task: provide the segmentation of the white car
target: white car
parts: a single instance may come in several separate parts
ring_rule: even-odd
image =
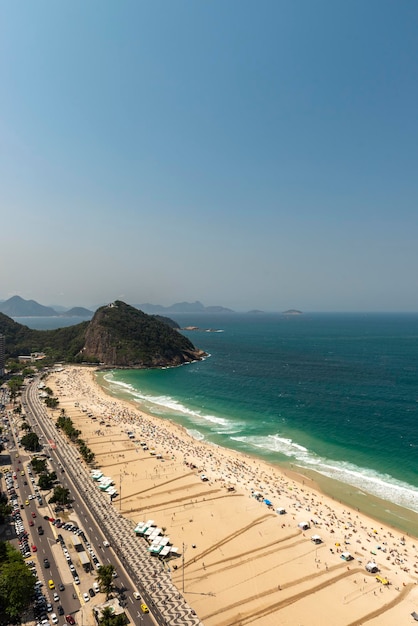
[[[56,614],[52,612],[50,617],[53,624],[57,624],[58,623],[58,619]]]
[[[60,599],[58,594],[55,592],[53,596],[53,598],[55,602],[59,602]]]
[[[74,583],[77,585],[81,584],[80,583],[80,581],[78,576],[75,576],[74,579]]]
[[[141,597],[138,591],[134,591],[133,593],[133,597],[138,600],[142,599],[141,598]]]
[[[85,602],[89,602],[90,601],[90,597],[88,593],[83,593],[83,598]]]

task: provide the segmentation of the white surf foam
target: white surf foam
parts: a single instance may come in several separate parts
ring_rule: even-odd
[[[162,415],[168,411],[175,414],[180,414],[188,417],[192,421],[198,424],[206,423],[217,427],[215,432],[224,434],[240,432],[241,426],[235,422],[226,418],[204,413],[198,410],[192,410],[170,396],[166,395],[155,396],[150,394],[144,393],[127,383],[114,380],[111,374],[106,374],[105,379],[110,386],[114,385],[115,389],[121,388],[132,396],[134,401],[145,404],[151,412],[158,415]]]
[[[276,434],[264,437],[230,437],[232,439],[253,447],[283,454],[301,466],[314,470],[328,477],[352,486],[361,492],[365,492],[408,509],[418,512],[418,489],[387,474],[381,474],[372,469],[360,467],[348,462],[331,460],[319,456],[288,438],[283,438]]]
[[[199,431],[194,429],[186,429],[186,431],[190,436],[199,441],[201,441],[205,439],[204,435]]]

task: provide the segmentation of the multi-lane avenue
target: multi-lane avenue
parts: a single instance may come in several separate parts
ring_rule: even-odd
[[[28,421],[39,437],[51,465],[51,470],[55,470],[62,486],[68,488],[74,501],[69,517],[74,524],[82,529],[91,552],[102,565],[111,563],[116,569],[115,587],[117,598],[133,623],[142,626],[155,622],[163,626],[197,626],[202,624],[172,582],[169,571],[165,570],[162,563],[149,555],[146,544],[135,536],[132,524],[120,515],[108,497],[95,487],[90,477],[88,469],[80,459],[78,451],[55,426],[56,417],[52,420],[39,396],[38,381],[34,380],[23,389],[22,402]],[[77,609],[84,613],[84,626],[96,598],[84,599],[82,595],[90,590],[97,575],[97,563],[92,562],[93,570],[88,574],[78,565],[77,570],[80,580],[79,586],[74,583],[74,573],[69,570],[61,543],[57,542],[57,534],[61,534],[64,545],[73,549],[72,532],[53,526],[49,520],[43,519],[44,515],[53,516],[53,512],[46,510],[45,500],[40,507],[37,498],[32,498],[22,512],[36,523],[30,528],[36,541],[37,553],[46,583],[51,578],[56,582],[64,584],[65,588],[60,599],[66,611],[77,617]],[[34,486],[26,475],[19,477],[20,497],[34,495]],[[41,564],[47,557],[51,564],[46,576]],[[44,535],[37,535],[36,529],[42,521]],[[141,604],[149,606],[150,614],[142,613]],[[13,466],[19,460],[12,457]],[[36,518],[31,517],[32,511],[36,514]]]

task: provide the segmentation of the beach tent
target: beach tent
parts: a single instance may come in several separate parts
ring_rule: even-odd
[[[320,536],[318,535],[314,535],[311,537],[311,541],[316,544],[318,544],[322,543],[322,540]]]
[[[170,538],[168,537],[162,537],[159,541],[159,545],[166,546],[170,543]]]
[[[141,532],[145,524],[145,522],[139,522],[136,526],[134,530],[135,533],[138,534]]]
[[[164,546],[159,554],[160,557],[164,557],[169,555],[170,553],[170,547],[168,546]]]
[[[264,499],[264,503],[268,506],[272,506],[272,502],[270,500],[266,499]]]
[[[280,507],[276,509],[276,513],[279,515],[282,515],[286,513],[286,512],[285,508],[281,507]]]
[[[307,522],[300,522],[298,525],[298,527],[302,530],[306,530],[310,528],[310,524]]]
[[[411,613],[411,615],[415,621],[418,621],[418,613],[414,611],[414,612]]]
[[[341,559],[348,561],[353,560],[353,557],[350,552],[343,552],[341,555]]]
[[[112,482],[108,482],[100,483],[99,481],[98,486],[101,491],[105,491],[108,489],[112,486]]]
[[[371,561],[367,563],[365,567],[367,572],[374,573],[378,572],[378,567],[376,563],[372,561]]]
[[[158,537],[159,537],[163,529],[159,528],[152,527],[146,531],[145,535],[148,539],[151,543],[152,542]],[[152,532],[148,533],[148,531],[149,530]]]

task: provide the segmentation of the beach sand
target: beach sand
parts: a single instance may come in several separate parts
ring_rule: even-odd
[[[169,421],[148,415],[135,404],[109,396],[96,382],[94,369],[71,366],[50,374],[46,382],[59,399],[59,409],[50,413],[56,419],[62,408],[82,432],[81,436],[95,454],[96,465],[113,480],[118,493],[113,505],[134,524],[152,518],[179,550],[179,558],[170,561],[172,580],[206,626],[256,625],[309,626],[336,626],[413,624],[412,612],[418,609],[418,540],[402,534],[325,496],[308,477],[280,470],[260,460],[193,439],[183,428]],[[382,585],[364,566],[373,560],[390,585]],[[354,559],[346,563],[340,556],[348,550]],[[297,526],[307,521],[311,527],[304,531]],[[319,535],[322,542],[316,545],[312,540],[312,535]],[[279,516],[274,510],[282,506],[287,513]],[[135,438],[129,439],[127,431],[133,431]]]

